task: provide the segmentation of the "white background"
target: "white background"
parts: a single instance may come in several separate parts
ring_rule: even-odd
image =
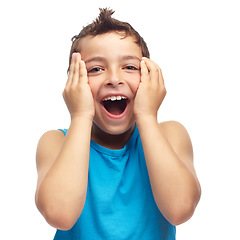
[[[26,0],[1,1],[0,8],[0,70],[1,138],[0,197],[1,239],[32,239],[36,240],[53,239],[55,230],[48,225],[35,207],[34,196],[37,176],[35,164],[35,155],[37,143],[41,135],[47,130],[61,128],[68,128],[70,118],[61,95],[67,78],[68,56],[71,44],[70,39],[97,16],[99,7],[112,7],[116,12],[113,17],[130,23],[144,38],[148,44],[152,59],[158,63],[162,69],[168,93],[159,111],[159,121],[176,120],[182,123],[188,130],[193,143],[195,155],[195,165],[202,187],[202,198],[192,219],[177,228],[177,240],[228,239],[238,239],[240,193],[239,154],[240,119],[239,108],[240,98],[239,94],[240,70],[240,9],[238,1],[230,0],[207,0],[157,1],[153,0],[143,1],[81,1],[67,0],[69,1],[51,0],[34,1]]]

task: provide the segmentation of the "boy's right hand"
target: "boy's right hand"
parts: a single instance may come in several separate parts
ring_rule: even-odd
[[[87,71],[86,69],[85,62],[81,60],[81,56],[80,53],[73,53],[67,82],[65,88],[63,92],[63,97],[70,113],[72,119],[80,117],[86,117],[92,120],[95,114],[94,103],[92,93],[88,81]]]

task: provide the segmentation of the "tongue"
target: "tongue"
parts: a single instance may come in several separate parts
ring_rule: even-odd
[[[112,106],[106,110],[109,110],[107,111],[114,115],[118,115],[122,113],[121,109],[115,106]]]
[[[106,101],[104,104],[104,106],[108,112],[114,115],[118,115],[122,113],[125,109],[126,105],[123,101]]]

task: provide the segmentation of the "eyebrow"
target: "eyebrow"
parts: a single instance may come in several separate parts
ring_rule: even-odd
[[[120,58],[123,60],[133,60],[131,59],[137,60],[141,62],[141,59],[136,56],[131,55],[127,55]]]
[[[102,62],[106,62],[106,59],[103,57],[95,57],[91,58],[85,61],[85,63],[94,62],[92,61]]]
[[[94,57],[86,60],[85,63],[94,62],[92,61],[99,62],[105,62],[107,61],[106,58],[98,56],[96,57]],[[141,59],[136,56],[130,55],[125,55],[119,58],[122,60],[133,60],[131,59],[135,60],[139,60],[137,61],[141,62]]]

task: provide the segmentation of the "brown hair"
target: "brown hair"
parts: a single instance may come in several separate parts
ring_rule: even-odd
[[[144,57],[150,57],[149,51],[147,46],[144,40],[139,34],[129,23],[120,21],[111,17],[114,12],[113,10],[105,8],[103,9],[100,8],[100,13],[97,19],[90,24],[84,27],[78,35],[73,36],[72,41],[72,46],[70,51],[69,62],[69,66],[70,66],[72,55],[75,52],[79,52],[79,41],[83,38],[89,35],[95,36],[98,35],[114,31],[120,34],[124,33],[123,38],[130,36],[134,38],[136,43],[138,44],[142,51],[143,58]]]

